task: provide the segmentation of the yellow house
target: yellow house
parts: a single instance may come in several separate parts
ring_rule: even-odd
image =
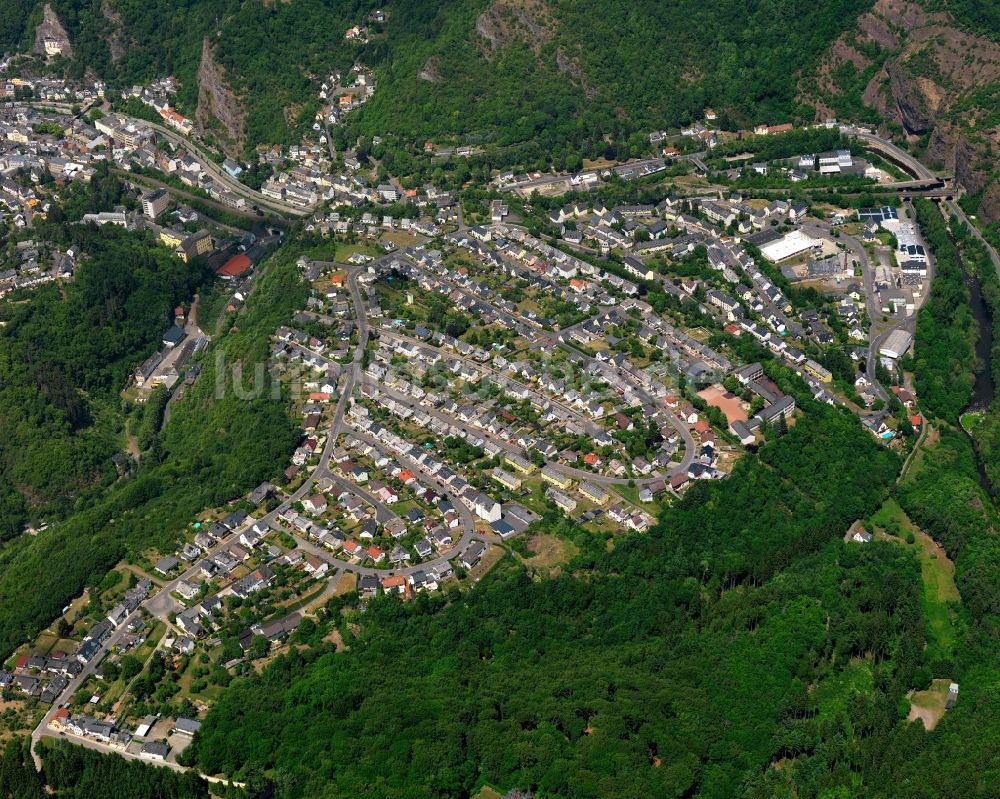
[[[501,484],[511,490],[519,490],[522,484],[521,480],[517,476],[499,468],[495,468],[492,473],[492,478]]]
[[[170,229],[162,229],[159,234],[159,238],[167,247],[174,248],[178,247],[184,239],[184,236]]]
[[[808,359],[803,363],[803,369],[808,373],[817,379],[823,382],[828,383],[832,381],[832,373],[814,360]]]
[[[567,489],[571,486],[572,482],[570,478],[550,466],[547,466],[541,470],[541,476],[544,481],[562,489]]]
[[[504,459],[506,463],[522,474],[531,474],[538,468],[533,464],[522,457],[514,454],[507,454]]]
[[[586,481],[581,483],[578,489],[582,496],[598,505],[603,506],[609,501],[609,494],[595,484]]]
[[[202,230],[185,238],[176,249],[175,252],[185,263],[193,258],[210,253],[213,249],[213,245],[211,237],[207,231]]]

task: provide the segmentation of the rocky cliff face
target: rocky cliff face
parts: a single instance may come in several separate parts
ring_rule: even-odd
[[[890,95],[895,105],[895,116],[909,135],[920,136],[928,132],[935,126],[925,97],[916,78],[904,64],[896,60],[891,60],[886,66],[885,72],[890,91]]]
[[[206,37],[203,43],[202,56],[197,75],[199,91],[195,119],[202,130],[211,130],[217,135],[223,147],[230,156],[240,155],[245,143],[246,111],[226,81],[221,69],[214,59],[211,44]]]
[[[67,33],[55,12],[47,2],[43,8],[43,19],[36,28],[35,35],[34,52],[38,54],[52,54],[57,53],[67,58],[72,58],[72,47]]]
[[[979,209],[979,214],[985,219],[989,221],[994,221],[1000,218],[1000,179],[994,179],[985,187]]]
[[[1000,92],[1000,44],[962,28],[944,12],[930,12],[917,0],[877,0],[872,9],[860,17],[854,30],[844,35],[828,50],[811,82],[801,92],[803,99],[816,105],[818,116],[827,116],[831,98],[844,90],[833,77],[847,60],[860,72],[882,61],[860,98],[866,107],[876,110],[888,123],[896,123],[913,142],[924,144],[923,158],[950,173],[969,193],[983,192],[980,214],[990,219],[1000,219],[1000,166],[995,145],[1000,141],[1000,117],[994,113]]]

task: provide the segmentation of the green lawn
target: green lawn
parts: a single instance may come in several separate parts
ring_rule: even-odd
[[[946,556],[943,550],[924,532],[912,522],[894,499],[888,499],[872,519],[873,523],[887,532],[899,532],[891,538],[911,550],[920,562],[922,579],[922,603],[926,626],[929,647],[936,651],[938,657],[952,657],[956,634],[952,604],[960,602],[960,595],[954,580],[954,565]],[[907,532],[913,532],[913,544],[906,543],[905,536]]]
[[[980,410],[971,412],[963,413],[960,417],[960,422],[964,430],[971,432],[979,423],[983,419],[983,414]]]
[[[638,497],[639,491],[638,487],[618,484],[611,485],[613,491],[618,493],[624,498],[633,504],[638,507],[643,507],[643,503],[640,502]]]
[[[349,258],[356,253],[360,253],[374,257],[378,257],[384,254],[379,248],[365,243],[350,244],[343,242],[338,242],[336,246],[335,252],[333,260],[337,263],[346,263]]]

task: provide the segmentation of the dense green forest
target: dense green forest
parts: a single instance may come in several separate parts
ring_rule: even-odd
[[[991,317],[992,350],[990,363],[984,365],[992,370],[993,379],[1000,375],[1000,278],[985,246],[971,234],[967,227],[953,218],[951,227],[967,269],[977,278],[985,305]],[[978,413],[966,419],[989,481],[995,492],[1000,485],[1000,404],[994,401],[988,408],[980,408]]]
[[[24,39],[30,12],[37,4],[32,0],[0,0],[0,53],[15,49]]]
[[[938,210],[925,203],[918,208],[921,223],[938,259],[932,302],[941,287],[942,300],[931,317],[918,320],[916,351],[917,385],[925,410],[942,418],[932,420],[938,436],[929,438],[897,488],[896,496],[909,517],[940,544],[953,562],[962,605],[950,609],[957,638],[951,662],[939,662],[934,668],[935,676],[949,676],[960,685],[960,700],[931,733],[913,741],[911,746],[886,753],[888,779],[894,780],[900,795],[919,797],[1000,795],[1000,759],[997,744],[1000,739],[1000,674],[995,655],[1000,624],[1000,518],[994,500],[1000,474],[1000,450],[997,446],[998,412],[996,401],[972,427],[972,438],[953,424],[968,400],[974,362],[971,349],[971,330],[962,335],[960,329],[968,325],[969,296],[957,273],[959,256],[968,270],[978,278],[993,324],[994,345],[992,361],[995,375],[1000,358],[1000,280],[984,247],[953,217],[950,223],[952,239]],[[950,375],[960,386],[942,391],[945,375]],[[927,369],[931,357],[947,359],[945,363]],[[973,439],[987,480],[981,480]],[[940,346],[942,334],[952,342],[953,350]]]
[[[65,741],[44,741],[42,747],[43,773],[47,784],[57,797],[64,799],[91,799],[98,796],[114,797],[118,799],[206,799],[210,796],[206,782],[193,773],[179,773],[167,768],[159,768],[113,755],[99,753]]]
[[[474,141],[505,147],[518,144],[553,157],[585,147],[603,150],[605,133],[620,141],[655,128],[674,126],[700,118],[706,105],[715,106],[727,127],[744,127],[760,122],[812,120],[813,108],[796,103],[796,78],[872,0],[746,4],[729,0],[709,4],[688,0],[666,5],[655,0],[516,3],[481,0],[450,0],[440,3],[298,0],[286,4],[224,0],[137,3],[130,0],[56,0],[52,4],[75,44],[71,71],[81,76],[86,66],[123,84],[171,73],[182,81],[181,105],[192,110],[197,101],[196,75],[206,35],[235,92],[245,99],[250,142],[292,142],[296,129],[313,120],[320,82],[334,69],[344,72],[356,61],[375,68],[379,91],[355,116],[348,134],[395,135],[418,147],[427,138]],[[369,25],[369,39],[364,45],[344,41],[343,31],[353,24]],[[33,31],[13,22],[0,36],[30,44]],[[124,51],[113,61],[110,31],[117,26]],[[374,9],[386,10],[386,23],[367,21]]]
[[[158,347],[162,335],[171,322],[173,307],[189,298],[210,276],[203,263],[183,264],[165,249],[153,246],[141,236],[105,228],[98,230],[82,226],[66,226],[56,232],[59,245],[82,253],[73,282],[64,285],[48,284],[20,298],[15,295],[0,305],[0,431],[6,445],[0,451],[0,538],[16,536],[29,518],[57,518],[71,512],[77,496],[116,478],[109,457],[120,448],[119,393],[133,367]]]
[[[8,742],[0,754],[0,796],[4,799],[43,799],[51,795],[65,799],[90,799],[101,796],[117,799],[208,799],[210,795],[206,782],[192,773],[182,773],[166,768],[159,768],[112,754],[104,754],[61,740],[43,740],[38,744],[44,770],[37,772],[28,750],[28,738],[22,737]],[[222,795],[244,796],[241,790],[225,788]]]
[[[568,530],[582,553],[559,578],[537,580],[510,559],[465,596],[450,601],[423,595],[407,606],[387,597],[371,603],[349,654],[312,650],[280,658],[259,676],[232,684],[195,739],[191,759],[207,772],[269,773],[284,796],[465,796],[479,784],[530,788],[545,796],[772,796],[796,789],[801,797],[862,783],[872,758],[892,736],[905,691],[922,665],[922,632],[916,564],[903,549],[883,542],[860,548],[839,541],[853,520],[866,517],[882,502],[899,464],[849,417],[830,409],[810,408],[809,415],[720,484],[699,484],[646,536],[627,537],[609,553],[582,530]],[[769,768],[788,758],[788,769]]]
[[[924,407],[934,415],[953,423],[971,399],[974,376],[970,365],[974,363],[974,348],[977,332],[969,304],[969,292],[963,277],[959,249],[950,237],[947,224],[937,207],[925,198],[914,201],[918,222],[927,240],[935,261],[934,286],[929,298],[918,313],[913,368],[916,390]]]
[[[29,740],[26,736],[7,741],[0,753],[0,797],[7,799],[41,799],[46,796],[41,775],[37,772],[29,752]]]
[[[441,4],[390,3],[385,60],[375,40],[365,57],[379,66],[376,76],[381,89],[359,114],[358,129],[369,135],[391,132],[421,144],[424,138],[465,138],[503,146],[529,142],[550,154],[587,144],[603,146],[602,135],[612,133],[615,139],[700,118],[706,105],[714,105],[734,126],[812,117],[812,111],[795,105],[795,75],[869,3],[864,0],[841,0],[825,4],[794,3],[794,8],[768,4],[682,2],[668,5],[650,0],[626,3],[615,0],[542,4],[520,16],[508,5],[477,0],[459,0]],[[484,12],[500,31],[495,44],[476,33],[477,17]]]
[[[251,364],[266,362],[268,336],[304,304],[304,289],[295,266],[295,251],[282,251],[275,255],[255,280],[255,289],[239,322],[239,328],[221,337],[202,364],[202,375],[172,410],[170,421],[159,434],[149,435],[141,466],[134,476],[78,501],[71,517],[37,536],[20,536],[0,551],[0,651],[8,651],[46,626],[71,597],[78,595],[85,584],[98,579],[122,557],[137,554],[151,546],[171,548],[179,532],[201,509],[229,501],[280,471],[300,434],[282,399],[273,399],[266,384],[263,396],[252,400],[238,399],[224,375],[225,391],[216,395],[216,353],[223,353],[226,364],[243,360]],[[119,372],[110,360],[105,379],[115,386]],[[94,354],[91,345],[79,344],[80,357]],[[110,299],[101,306],[115,313],[119,299]],[[103,275],[108,286],[116,286],[120,275]],[[184,269],[177,259],[169,259],[171,270]],[[82,274],[74,291],[90,285]],[[104,283],[99,281],[92,286],[97,298]],[[51,346],[60,354],[65,344],[56,341]],[[149,247],[141,250],[156,263]],[[135,311],[135,320],[144,318],[141,311]],[[157,328],[156,341],[162,332],[162,324]]]

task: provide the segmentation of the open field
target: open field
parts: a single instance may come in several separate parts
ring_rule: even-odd
[[[892,539],[911,550],[920,561],[922,580],[922,604],[928,636],[928,646],[935,648],[940,657],[949,657],[953,650],[956,635],[952,605],[960,603],[960,595],[954,580],[954,565],[940,546],[908,518],[895,500],[889,499],[873,518],[874,524],[885,532],[893,532]],[[913,544],[906,542],[906,533],[913,533]]]
[[[337,263],[346,263],[351,256],[357,253],[377,257],[385,253],[372,245],[363,243],[349,244],[345,242],[337,242],[333,259]]]
[[[533,554],[526,560],[527,564],[541,569],[554,567],[565,563],[577,554],[578,550],[574,543],[556,536],[543,533],[538,533],[527,542],[528,549]]]
[[[747,421],[748,417],[747,411],[744,409],[742,400],[737,396],[727,391],[720,386],[710,386],[697,393],[710,406],[718,408],[726,417],[727,421],[731,424],[735,421]]]
[[[933,730],[945,712],[945,707],[950,683],[950,679],[934,679],[930,688],[924,691],[914,692],[910,697],[911,705],[907,720],[914,721],[920,719],[928,731]]]

